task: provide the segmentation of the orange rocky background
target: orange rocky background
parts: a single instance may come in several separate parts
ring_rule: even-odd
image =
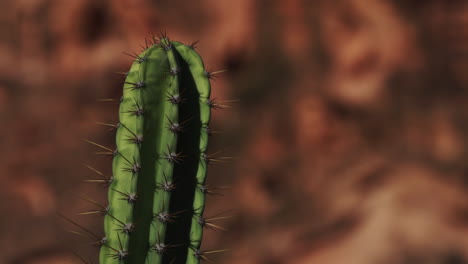
[[[206,231],[204,249],[232,249],[225,253],[209,256],[215,263],[276,264],[284,263],[301,264],[462,264],[468,262],[468,2],[452,0],[240,0],[232,1],[210,0],[0,0],[0,147],[0,263],[15,264],[81,264],[74,251],[91,263],[97,263],[97,250],[87,245],[91,241],[66,232],[75,228],[55,214],[59,212],[100,233],[103,219],[76,215],[93,207],[78,197],[83,193],[105,204],[105,189],[81,181],[93,175],[81,163],[87,163],[110,174],[110,160],[92,154],[96,149],[83,143],[82,137],[113,147],[113,136],[94,121],[116,122],[117,104],[96,102],[96,98],[119,98],[123,79],[113,72],[127,70],[132,60],[121,51],[140,51],[144,38],[165,29],[172,39],[188,42],[197,39],[208,68],[229,70],[215,79],[213,95],[220,100],[236,99],[228,109],[214,113],[213,127],[224,132],[213,137],[210,151],[236,157],[232,162],[215,165],[208,174],[211,186],[229,186],[222,196],[209,197],[207,215],[222,213],[234,216],[220,224],[228,231]]]

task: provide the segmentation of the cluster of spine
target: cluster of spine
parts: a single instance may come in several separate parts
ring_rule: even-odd
[[[205,69],[201,57],[194,51],[195,45],[185,45],[179,42],[171,41],[164,36],[149,43],[141,54],[135,54],[133,63],[126,77],[119,109],[119,123],[115,125],[116,149],[108,152],[113,156],[112,167],[113,176],[104,180],[108,188],[108,206],[101,206],[99,212],[104,215],[104,226],[105,236],[96,243],[100,248],[100,264],[151,264],[172,263],[195,264],[206,258],[205,253],[200,250],[203,228],[210,224],[210,220],[203,217],[205,205],[205,195],[210,192],[205,183],[207,168],[212,159],[206,152],[210,132],[209,125],[211,109],[218,106],[210,98],[210,80],[213,75]]]

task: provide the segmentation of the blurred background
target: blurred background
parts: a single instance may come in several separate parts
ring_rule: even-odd
[[[97,102],[98,98],[120,98],[123,79],[114,72],[126,71],[133,60],[121,52],[139,52],[146,38],[165,30],[172,39],[188,43],[198,39],[198,51],[204,58],[208,69],[228,71],[217,76],[213,84],[213,96],[219,100],[234,100],[227,109],[214,112],[213,128],[223,132],[212,137],[210,152],[222,151],[220,155],[238,157],[231,162],[214,165],[208,175],[210,185],[224,187],[223,195],[208,198],[207,216],[223,213],[234,217],[218,223],[229,231],[206,230],[203,245],[205,250],[230,248],[229,252],[208,256],[215,263],[278,264],[282,263],[305,264],[460,264],[468,262],[468,2],[462,0],[165,0],[0,0],[0,169],[0,264],[81,264],[74,251],[90,263],[97,263],[97,249],[90,247],[88,239],[70,234],[66,231],[75,228],[56,215],[58,211],[100,234],[102,227],[102,218],[76,214],[94,208],[78,196],[85,194],[104,204],[106,190],[82,181],[94,175],[81,164],[86,163],[110,174],[110,159],[92,154],[96,149],[82,142],[83,137],[113,148],[113,134],[94,122],[117,122],[117,104]]]

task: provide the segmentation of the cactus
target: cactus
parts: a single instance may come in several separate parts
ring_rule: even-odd
[[[210,222],[202,216],[205,206],[205,196],[209,191],[205,184],[207,167],[213,158],[206,153],[208,144],[210,113],[212,108],[219,106],[210,97],[210,80],[214,75],[206,70],[201,58],[194,50],[195,44],[187,45],[170,40],[162,34],[159,39],[153,38],[154,42],[147,43],[145,50],[139,55],[131,55],[135,59],[126,77],[119,109],[119,123],[115,126],[116,140],[116,149],[110,152],[113,157],[112,166],[113,176],[107,180],[109,205],[100,209],[104,216],[104,225],[105,237],[96,242],[100,247],[100,264],[149,264],[174,263],[195,264],[206,258],[200,248],[203,231],[203,227]]]

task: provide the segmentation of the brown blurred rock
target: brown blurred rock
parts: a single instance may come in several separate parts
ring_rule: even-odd
[[[209,184],[223,186],[231,182],[231,190],[223,197],[209,198],[208,211],[234,207],[236,217],[222,224],[230,230],[224,233],[206,232],[205,249],[232,248],[232,252],[212,258],[219,263],[321,263],[325,264],[466,263],[468,249],[467,144],[468,127],[467,24],[468,5],[465,1],[291,0],[220,1],[216,0],[159,0],[111,1],[5,0],[0,2],[0,116],[4,128],[0,136],[1,195],[0,212],[4,215],[0,227],[0,263],[80,263],[68,253],[70,248],[80,250],[96,259],[96,249],[81,247],[88,242],[65,235],[69,226],[55,215],[56,210],[70,217],[89,208],[75,194],[85,193],[105,202],[105,192],[102,188],[79,183],[90,173],[80,167],[83,161],[109,173],[109,161],[90,156],[94,148],[81,144],[81,138],[89,138],[108,146],[113,144],[112,134],[95,125],[95,121],[116,122],[116,104],[98,105],[96,98],[120,98],[122,78],[111,73],[125,70],[131,61],[121,51],[138,51],[145,38],[166,30],[171,38],[187,42],[199,39],[199,49],[208,68],[227,69],[213,84],[213,96],[219,99],[240,99],[225,112],[213,114],[213,127],[226,133],[214,135],[210,150],[231,149],[239,158],[232,164],[212,167]],[[77,218],[79,222],[100,233],[102,221],[98,218]]]

